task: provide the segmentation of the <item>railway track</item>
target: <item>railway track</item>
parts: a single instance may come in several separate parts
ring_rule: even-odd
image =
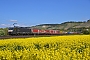
[[[25,38],[34,37],[32,36],[0,36],[0,39],[5,39],[16,38]]]
[[[0,36],[0,39],[5,39],[16,38],[26,38],[37,37],[47,37],[54,36],[58,36],[56,35],[29,35],[23,36],[25,35],[21,36]]]
[[[80,34],[61,34],[59,35],[27,35],[15,36],[0,36],[0,39],[4,39],[17,38],[25,38],[38,37],[48,37],[53,36],[57,36],[70,35],[82,35]]]

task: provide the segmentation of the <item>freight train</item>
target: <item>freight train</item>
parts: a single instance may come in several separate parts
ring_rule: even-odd
[[[9,27],[8,30],[8,34],[11,35],[53,35],[66,34],[77,34],[77,32],[60,32],[60,30],[45,30],[36,28],[24,27]]]
[[[54,35],[56,34],[60,34],[60,31],[58,30],[44,30],[35,28],[25,27],[12,27],[8,28],[8,34],[11,35],[35,35],[33,34],[41,35],[45,34],[45,35],[49,34],[48,35],[50,34],[51,35],[55,34]]]

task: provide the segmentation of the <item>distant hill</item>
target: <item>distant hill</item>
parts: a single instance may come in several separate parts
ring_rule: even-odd
[[[90,28],[90,20],[86,20],[88,21],[80,22],[73,22],[73,21],[61,23],[62,24],[39,24],[41,25],[32,26],[32,28],[47,29],[52,29],[65,30],[72,28]]]

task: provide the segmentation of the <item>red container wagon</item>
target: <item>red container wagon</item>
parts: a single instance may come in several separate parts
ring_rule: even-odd
[[[46,31],[44,30],[39,29],[39,34],[45,34]]]
[[[53,30],[49,30],[50,34],[53,34]]]
[[[41,35],[46,33],[46,31],[45,30],[37,29],[33,28],[35,29],[32,29],[32,34],[41,34]]]
[[[50,30],[45,30],[45,34],[47,35],[50,34]]]
[[[50,34],[60,34],[59,30],[50,30]]]
[[[39,34],[39,29],[34,28],[30,30],[32,31],[32,34]]]
[[[54,30],[54,34],[60,34],[60,31],[58,30]]]
[[[32,34],[39,34],[44,35],[42,34],[47,35],[51,35],[56,34],[60,34],[60,31],[58,30],[47,30],[35,29],[35,28],[31,30],[32,32]]]

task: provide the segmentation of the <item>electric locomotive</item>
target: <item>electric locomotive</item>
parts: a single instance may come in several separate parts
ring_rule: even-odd
[[[11,35],[27,35],[31,34],[31,28],[29,27],[12,27],[8,28],[8,34]]]

